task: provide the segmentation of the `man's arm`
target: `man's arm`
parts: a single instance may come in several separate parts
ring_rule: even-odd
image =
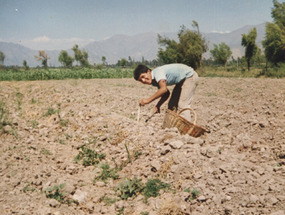
[[[158,102],[155,108],[155,111],[156,113],[160,113],[160,108],[163,103],[168,99],[170,94],[169,90],[167,90],[167,92],[161,96],[161,98]]]
[[[146,99],[141,99],[140,104],[141,105],[143,106],[150,103],[158,98],[162,97],[160,101],[157,103],[161,105],[159,107],[166,101],[169,96],[169,90],[167,88],[167,81],[164,79],[163,79],[159,81],[158,86],[159,84],[159,89],[157,90],[155,94],[154,94],[150,97]],[[167,98],[165,99],[166,96],[162,96],[166,94],[167,94],[168,94]]]

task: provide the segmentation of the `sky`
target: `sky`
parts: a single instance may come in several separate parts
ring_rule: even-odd
[[[84,46],[90,42],[103,40],[118,34],[122,34],[131,36],[142,33],[151,32],[159,33],[168,32],[179,32],[180,26],[184,25],[188,28],[192,29],[192,20],[198,21],[200,31],[206,33],[215,32],[225,33],[233,31],[246,25],[255,25],[267,22],[272,22],[271,11],[273,5],[272,0],[0,0],[0,41],[17,43],[36,50],[64,50],[72,48],[74,44]],[[278,2],[284,2],[284,0],[279,0]]]

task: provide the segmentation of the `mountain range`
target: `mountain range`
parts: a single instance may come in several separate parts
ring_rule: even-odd
[[[89,57],[88,59],[91,64],[97,63],[101,63],[102,56],[105,56],[107,64],[116,64],[120,59],[124,58],[128,60],[130,56],[134,61],[139,61],[143,58],[146,60],[151,60],[156,59],[159,46],[157,41],[158,37],[158,33],[151,32],[131,36],[125,35],[116,35],[104,40],[92,42],[80,48],[88,52]],[[244,49],[241,45],[242,34],[248,34],[250,30],[256,27],[257,31],[257,37],[256,42],[261,49],[262,47],[261,43],[264,39],[265,33],[265,23],[257,25],[248,25],[238,29],[229,33],[202,33],[208,44],[209,50],[213,49],[213,44],[219,44],[223,42],[230,46],[234,58],[240,57],[244,55]],[[22,66],[25,59],[30,67],[42,66],[40,62],[36,60],[34,56],[38,54],[38,50],[30,49],[22,45],[16,44],[14,43],[0,42],[0,49],[5,55],[4,65],[9,66],[15,65]],[[50,66],[59,66],[58,57],[61,50],[54,50],[52,51],[45,51],[49,57],[48,64]],[[160,33],[159,34],[168,38],[177,40],[177,33],[173,32],[168,33]],[[210,53],[209,51],[202,56],[205,58],[210,58]],[[72,56],[75,54],[73,52],[70,48],[67,52]]]

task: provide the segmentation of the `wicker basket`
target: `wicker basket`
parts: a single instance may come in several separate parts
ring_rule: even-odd
[[[183,134],[189,134],[189,135],[194,137],[198,137],[207,132],[207,130],[197,125],[196,124],[197,120],[197,116],[194,110],[190,108],[187,108],[183,109],[178,113],[175,112],[170,110],[171,109],[167,109],[166,112],[163,124],[163,128],[167,128],[176,127],[182,135]],[[192,123],[187,120],[181,116],[179,115],[183,112],[187,110],[191,110],[194,115],[194,122]]]

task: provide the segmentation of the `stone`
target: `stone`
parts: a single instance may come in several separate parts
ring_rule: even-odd
[[[152,169],[151,167],[152,171],[154,171],[155,172],[160,170],[161,166],[159,162],[160,161],[154,160],[151,162],[151,165]]]
[[[200,202],[205,202],[207,200],[205,196],[203,195],[200,196],[196,199]]]
[[[172,147],[170,148],[176,149],[180,149],[184,144],[182,141],[178,140],[174,141],[169,142],[169,145]]]
[[[57,200],[53,199],[49,199],[48,202],[49,206],[54,207],[54,208],[59,206],[60,204]]]
[[[161,155],[166,155],[167,153],[171,151],[171,147],[169,146],[164,146],[166,147],[162,147],[161,151]]]
[[[285,214],[284,210],[280,210],[275,212],[274,212],[269,215],[285,215]]]
[[[80,190],[76,190],[76,191],[73,196],[72,198],[80,203],[82,203],[86,201],[87,196],[87,192],[82,191]]]

